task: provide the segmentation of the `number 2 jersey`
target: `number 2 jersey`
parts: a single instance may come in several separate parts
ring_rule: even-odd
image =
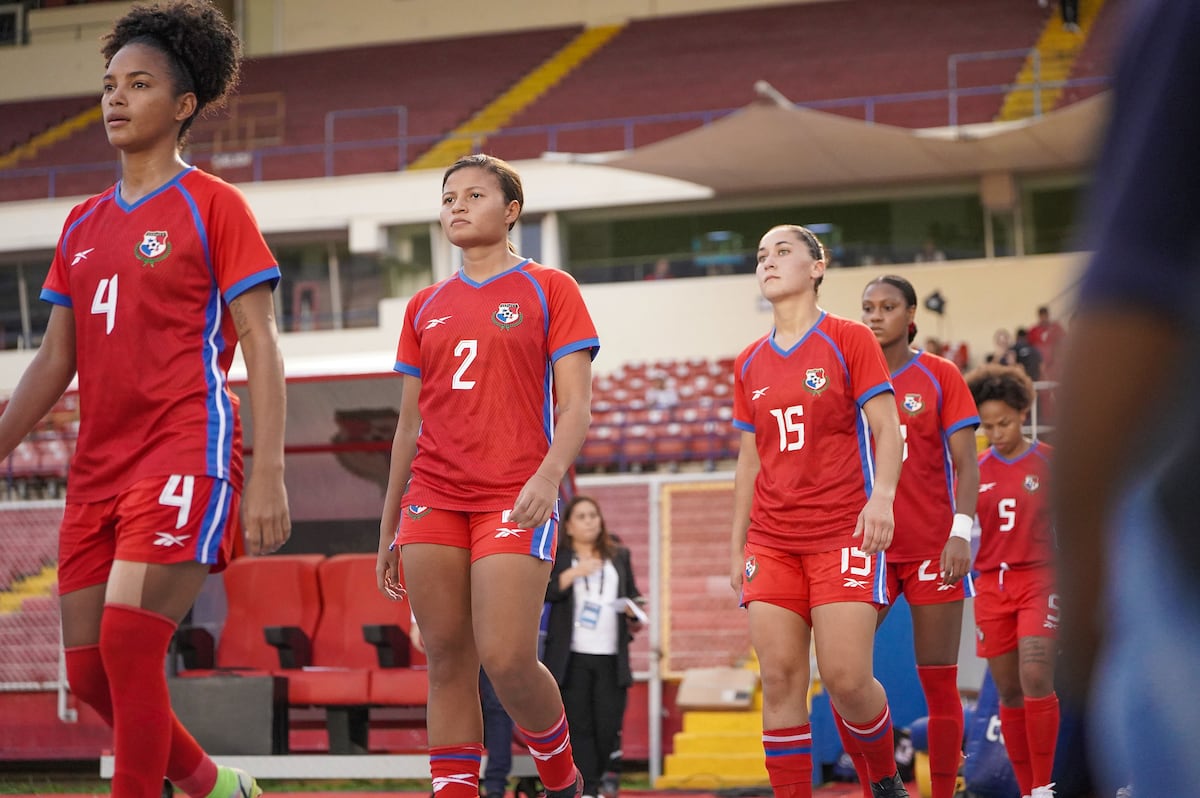
[[[565,355],[587,349],[593,359],[600,346],[596,331],[574,278],[562,270],[548,268],[527,260],[479,284],[461,272],[417,293],[408,303],[394,370],[421,380],[419,407],[422,422],[405,503],[450,510],[481,511],[509,509],[548,451],[554,426],[553,364]]]
[[[824,313],[817,322],[791,349],[783,350],[774,341],[774,331],[747,347],[735,360],[734,427],[754,434],[761,466],[755,482],[747,542],[795,553],[831,551],[856,544],[852,537],[858,517],[870,495],[875,475],[869,428],[861,406],[878,394],[892,391],[886,363],[875,337],[864,324]]]
[[[914,354],[907,363],[891,375],[904,441],[904,461],[894,504],[895,534],[887,553],[888,562],[900,563],[939,559],[948,538],[954,514],[954,469],[949,442],[950,437],[960,429],[977,427],[980,422],[975,403],[956,365],[945,359],[923,351]]]
[[[981,540],[974,567],[981,572],[998,569],[1002,564],[1011,568],[1038,566],[1052,563],[1054,547],[1050,499],[1050,478],[1052,449],[1046,443],[1034,442],[1026,452],[1012,460],[1006,460],[991,447],[979,456],[980,480],[977,514],[981,529]]]
[[[279,280],[280,272],[242,194],[223,180],[189,167],[166,184],[131,205],[121,199],[118,185],[76,206],[69,214],[40,298],[73,310],[81,424],[68,482],[69,502],[93,502],[111,497],[145,477],[169,474],[203,475],[228,481],[239,491],[242,485],[242,442],[237,398],[228,387],[227,374],[238,341],[228,304],[255,285]]]

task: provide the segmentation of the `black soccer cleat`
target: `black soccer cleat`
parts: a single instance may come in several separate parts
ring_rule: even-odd
[[[871,787],[873,798],[909,798],[906,788],[898,773],[890,777],[877,782],[871,783]]]

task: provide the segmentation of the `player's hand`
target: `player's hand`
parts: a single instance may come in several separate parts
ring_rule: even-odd
[[[742,553],[738,552],[731,555],[731,560],[730,583],[733,590],[740,598],[743,585],[743,581],[745,570],[745,560]]]
[[[858,548],[865,554],[874,554],[886,550],[892,542],[894,531],[894,518],[890,501],[872,496],[859,514],[853,538],[861,538]]]
[[[290,537],[291,526],[287,495],[281,472],[277,477],[267,478],[261,475],[252,475],[246,486],[242,502],[242,513],[247,551],[254,555],[270,554],[282,547]]]
[[[944,547],[940,559],[940,568],[943,584],[952,585],[965,577],[969,571],[970,565],[970,545],[968,541],[958,537],[950,537]]]
[[[397,601],[402,600],[406,592],[399,580],[399,550],[392,545],[395,538],[394,534],[389,531],[381,530],[379,548],[376,568],[377,588],[390,599]]]
[[[559,487],[557,483],[536,472],[523,486],[509,516],[509,520],[514,524],[524,529],[533,529],[545,523],[551,516],[557,500]]]

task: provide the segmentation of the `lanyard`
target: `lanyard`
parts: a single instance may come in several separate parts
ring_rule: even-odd
[[[597,593],[593,594],[590,587],[590,576],[583,577],[585,584],[585,590],[589,596],[603,597],[605,575],[607,568],[607,561],[602,559],[602,565],[600,569],[599,590]],[[575,558],[575,564],[578,565],[578,558]]]

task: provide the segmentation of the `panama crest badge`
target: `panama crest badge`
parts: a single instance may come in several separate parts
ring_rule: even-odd
[[[135,249],[136,257],[146,266],[152,267],[170,255],[172,247],[171,243],[168,239],[168,232],[164,230],[158,231],[146,231],[141,241]]]
[[[744,574],[747,582],[752,581],[757,573],[758,566],[755,555],[751,555],[746,558],[744,565]]]
[[[411,520],[417,520],[427,515],[432,508],[421,505],[409,504],[404,509],[405,516]]]
[[[925,408],[922,395],[918,393],[906,393],[903,400],[903,409],[911,415],[915,415],[921,413]]]
[[[814,394],[818,395],[824,391],[828,385],[828,380],[824,368],[811,368],[806,371],[804,384],[807,389]]]
[[[496,312],[492,316],[492,322],[502,329],[507,330],[517,326],[523,322],[524,318],[520,310],[519,303],[500,303]]]
[[[1024,477],[1023,486],[1027,492],[1032,493],[1036,492],[1040,487],[1040,482],[1039,477],[1035,474],[1029,474]]]

